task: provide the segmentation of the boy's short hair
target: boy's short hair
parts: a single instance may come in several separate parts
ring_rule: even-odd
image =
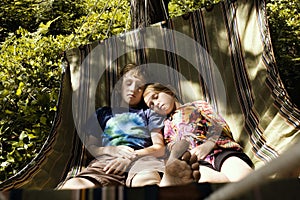
[[[147,70],[146,71],[145,66],[136,66],[138,65],[131,63],[126,64],[122,69],[121,69],[119,78],[120,78],[128,72],[130,71],[132,72],[134,77],[141,77],[146,80],[150,77],[149,76]]]

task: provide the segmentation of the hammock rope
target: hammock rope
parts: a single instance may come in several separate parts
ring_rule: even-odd
[[[164,0],[161,0],[161,5],[162,5],[165,16],[166,20],[169,20],[169,17],[168,12],[165,5]]]
[[[146,28],[150,23],[148,17],[148,11],[147,13],[148,9],[148,0],[145,0],[144,2],[145,10],[144,14],[145,24],[144,24]]]
[[[80,32],[83,27],[83,25],[87,22],[89,17],[93,11],[96,7],[98,3],[98,0],[96,0],[93,6],[89,11],[85,18],[81,24],[77,32],[75,31],[72,38],[71,39],[67,45],[66,50],[64,51],[68,51],[72,42],[74,41],[76,37],[78,32]]]
[[[88,37],[88,42],[90,38],[94,32],[98,25],[99,21],[100,20],[97,20],[93,27],[91,32]],[[98,18],[100,19],[100,18],[105,11],[108,6],[108,2],[110,1],[106,1],[106,2],[103,8],[100,13]],[[98,37],[97,39],[99,39]]]
[[[111,28],[113,25],[115,18],[117,12],[121,4],[121,0],[119,0],[116,8],[112,16],[112,19],[111,19],[107,30],[105,36],[108,37],[109,35],[109,31],[110,33]]]

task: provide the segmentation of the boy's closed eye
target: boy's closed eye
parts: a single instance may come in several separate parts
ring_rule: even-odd
[[[126,80],[125,83],[125,85],[130,86],[132,84],[132,80]]]

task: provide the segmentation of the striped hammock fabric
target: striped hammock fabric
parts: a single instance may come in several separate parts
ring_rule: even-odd
[[[263,166],[280,155],[299,139],[300,119],[300,112],[291,101],[280,79],[273,53],[267,22],[264,0],[255,0],[249,1],[243,0],[233,1],[227,0],[209,9],[205,8],[154,25],[145,29],[135,30],[98,42],[65,52],[66,56],[56,119],[51,132],[40,154],[20,172],[15,176],[0,184],[1,191],[7,191],[18,188],[29,189],[54,189],[67,178],[77,174],[87,163],[91,157],[83,144],[86,136],[83,125],[94,112],[97,107],[113,104],[115,85],[118,79],[117,72],[127,63],[135,63],[148,69],[153,82],[159,81],[165,84],[171,85],[178,91],[180,99],[185,102],[201,99],[208,101],[224,118],[228,123],[236,141],[242,145],[246,154],[250,157],[257,169]]]

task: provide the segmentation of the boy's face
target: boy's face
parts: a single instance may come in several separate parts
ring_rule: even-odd
[[[124,106],[134,106],[138,105],[142,98],[142,95],[144,90],[145,80],[142,78],[134,76],[133,72],[129,71],[123,76],[122,89],[122,101],[121,105]]]
[[[164,92],[158,92],[150,91],[144,98],[144,100],[146,104],[149,108],[162,115],[166,115],[171,113],[175,105],[175,98],[172,96]]]

